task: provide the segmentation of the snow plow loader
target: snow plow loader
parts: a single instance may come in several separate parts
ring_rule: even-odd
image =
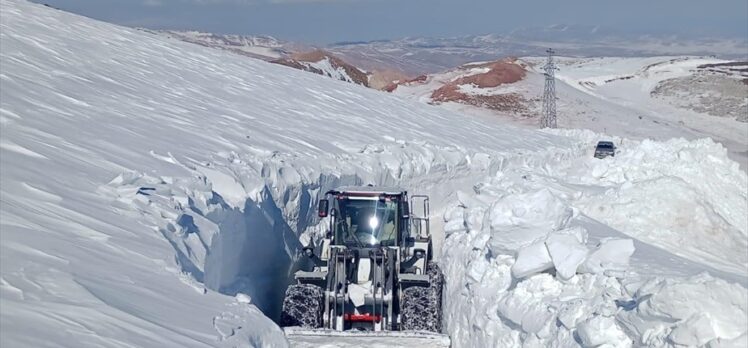
[[[437,264],[432,261],[433,253],[429,222],[429,198],[419,194],[409,197],[405,190],[368,187],[346,187],[328,191],[319,202],[318,215],[329,220],[329,225],[325,236],[319,246],[303,248],[304,257],[309,259],[309,268],[295,272],[296,284],[289,286],[284,299],[280,323],[293,346],[328,344],[336,342],[358,346],[370,343],[401,345],[412,347],[450,347],[449,337],[442,333],[442,292],[444,277]],[[418,216],[411,214],[411,209],[414,205],[423,210]]]

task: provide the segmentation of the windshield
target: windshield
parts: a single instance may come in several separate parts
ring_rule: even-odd
[[[378,245],[387,246],[396,246],[398,229],[397,200],[368,200],[350,199],[345,197],[334,200],[337,213],[335,227],[335,244],[342,244],[361,247]]]
[[[597,147],[600,148],[612,149],[615,146],[611,143],[599,142],[601,143],[598,143]]]

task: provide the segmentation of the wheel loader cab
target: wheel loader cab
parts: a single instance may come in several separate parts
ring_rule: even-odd
[[[397,246],[402,234],[401,227],[404,223],[399,213],[403,210],[399,207],[403,199],[399,196],[359,195],[351,195],[339,194],[334,196],[332,207],[332,222],[333,238],[330,244],[345,246],[349,248],[363,248]]]

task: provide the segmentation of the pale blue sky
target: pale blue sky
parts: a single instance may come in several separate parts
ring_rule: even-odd
[[[114,23],[158,29],[191,29],[218,33],[265,34],[288,40],[320,44],[333,42],[399,38],[409,36],[424,36],[435,37],[498,33],[505,33],[515,28],[563,24],[601,25],[616,31],[638,34],[676,34],[683,36],[748,37],[748,0],[525,0],[505,1],[483,0],[211,0],[34,0],[73,12]]]

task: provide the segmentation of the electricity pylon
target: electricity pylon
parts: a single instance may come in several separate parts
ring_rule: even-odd
[[[557,128],[556,106],[555,83],[555,71],[557,68],[553,60],[554,49],[549,49],[545,51],[548,53],[548,59],[546,64],[543,68],[545,72],[545,81],[542,113],[540,123],[540,128]]]

